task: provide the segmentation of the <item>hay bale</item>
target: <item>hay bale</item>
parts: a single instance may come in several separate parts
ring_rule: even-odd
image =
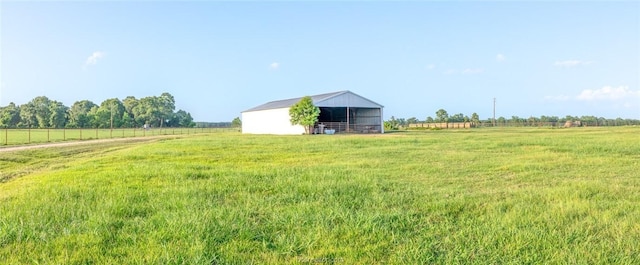
[[[566,128],[572,127],[573,124],[572,121],[566,121],[564,125],[565,129]]]

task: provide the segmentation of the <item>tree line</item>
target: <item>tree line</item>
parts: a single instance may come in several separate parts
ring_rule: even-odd
[[[473,113],[469,116],[460,113],[451,115],[444,109],[440,109],[435,112],[435,117],[427,116],[423,121],[415,117],[406,118],[396,118],[393,116],[388,120],[384,122],[386,130],[390,130],[409,127],[410,124],[429,123],[466,122],[470,122],[478,126],[563,126],[567,121],[572,122],[579,122],[584,126],[613,126],[640,125],[640,120],[634,119],[630,119],[614,118],[616,119],[592,116],[574,116],[568,115],[564,117],[552,116],[547,116],[543,115],[538,117],[531,116],[527,118],[516,116],[512,116],[509,118],[499,117],[494,120],[490,118],[482,120],[477,113]]]
[[[115,98],[104,100],[99,106],[89,100],[76,101],[71,107],[67,107],[63,103],[50,99],[45,96],[38,96],[26,104],[18,105],[12,102],[8,105],[0,108],[0,128],[124,128],[141,127],[145,125],[153,127],[195,127],[191,114],[183,110],[175,111],[175,98],[170,94],[165,92],[158,96],[150,96],[137,99],[131,95],[122,100]]]

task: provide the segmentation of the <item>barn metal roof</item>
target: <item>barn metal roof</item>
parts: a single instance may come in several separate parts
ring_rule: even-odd
[[[375,108],[383,108],[383,106],[377,103],[356,94],[350,91],[349,90],[335,92],[310,96],[315,106],[322,107],[352,107]],[[288,108],[300,101],[302,97],[294,98],[269,102],[244,111],[244,112],[248,112],[273,109]]]

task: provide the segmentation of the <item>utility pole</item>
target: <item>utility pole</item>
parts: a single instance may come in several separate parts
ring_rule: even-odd
[[[497,126],[496,125],[496,120],[495,116],[496,108],[496,99],[494,96],[493,101],[493,127]]]

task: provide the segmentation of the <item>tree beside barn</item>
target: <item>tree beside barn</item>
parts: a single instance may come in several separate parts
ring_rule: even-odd
[[[290,120],[292,125],[302,125],[305,129],[305,134],[311,134],[313,126],[317,123],[320,113],[320,109],[313,104],[313,99],[309,96],[305,96],[297,103],[291,106],[289,109]]]

